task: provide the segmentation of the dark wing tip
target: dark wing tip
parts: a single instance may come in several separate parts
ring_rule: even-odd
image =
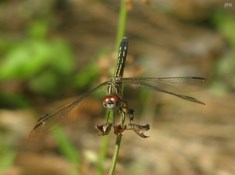
[[[206,78],[198,77],[192,77],[192,79],[206,80],[204,79]]]
[[[204,102],[200,101],[195,98],[188,96],[182,96],[182,98],[188,100],[199,104],[206,105]]]
[[[209,84],[209,80],[205,78],[199,77],[192,77],[192,79],[198,80],[202,81],[205,85],[208,85]]]
[[[49,114],[47,113],[43,115],[38,119],[38,122],[42,122]]]

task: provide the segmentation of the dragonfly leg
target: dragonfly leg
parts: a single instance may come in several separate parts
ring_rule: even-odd
[[[128,102],[123,100],[120,107],[120,111],[123,113],[128,115],[129,119],[129,123],[131,124],[133,122],[134,118],[134,110],[129,108],[127,103]]]

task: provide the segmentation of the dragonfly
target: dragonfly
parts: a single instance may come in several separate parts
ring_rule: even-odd
[[[72,101],[68,103],[62,107],[50,113],[45,114],[39,118],[36,124],[30,133],[32,137],[39,130],[41,130],[47,126],[47,124],[52,122],[58,118],[66,117],[65,113],[67,113],[77,106],[85,99],[93,93],[98,91],[104,88],[106,89],[106,95],[103,100],[103,107],[110,111],[117,109],[121,113],[129,117],[129,125],[122,124],[115,124],[115,122],[109,122],[107,118],[106,124],[99,125],[95,125],[99,135],[107,135],[110,131],[113,125],[115,134],[122,134],[126,130],[131,130],[135,131],[138,135],[144,138],[149,137],[145,135],[144,136],[144,132],[150,129],[149,124],[144,125],[140,125],[133,122],[134,118],[134,110],[129,107],[127,101],[122,98],[122,88],[124,84],[133,85],[137,87],[141,87],[175,96],[179,98],[199,104],[205,105],[205,103],[193,97],[182,94],[173,88],[179,85],[201,86],[206,83],[206,79],[201,77],[164,77],[160,78],[148,77],[131,77],[129,78],[123,77],[124,70],[128,49],[128,41],[127,37],[124,37],[121,42],[119,47],[117,63],[115,71],[113,77],[106,81],[89,90],[77,97]]]

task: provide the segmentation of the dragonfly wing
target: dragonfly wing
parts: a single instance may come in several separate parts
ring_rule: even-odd
[[[183,93],[197,91],[202,89],[205,88],[208,83],[209,82],[205,79],[200,77],[172,77],[156,78],[152,78],[146,77],[148,78],[143,77],[140,78],[124,78],[123,82],[124,81],[130,82],[137,81],[143,81],[147,83],[157,87],[161,89],[163,89],[167,91],[170,91],[182,94]]]
[[[175,77],[157,78],[148,78],[142,77],[144,78],[123,78],[122,81],[124,83],[128,83],[133,84],[137,86],[148,88],[152,90],[153,90],[169,94],[173,95],[186,100],[201,104],[206,104],[192,97],[186,95],[182,95],[182,94],[185,90],[185,88],[188,88],[188,91],[192,90],[193,87],[200,87],[205,86],[206,82],[207,82],[206,79],[198,77]]]
[[[75,98],[74,99],[71,103],[71,101],[67,104],[62,107],[58,108],[54,111],[53,112],[44,114],[43,116],[39,118],[36,124],[29,134],[29,137],[33,137],[37,135],[43,131],[46,130],[48,130],[51,126],[50,122],[51,123],[55,124],[67,115],[65,114],[72,110],[75,106],[79,105],[81,102],[82,101],[91,94],[104,88],[107,83],[107,81],[90,90]]]

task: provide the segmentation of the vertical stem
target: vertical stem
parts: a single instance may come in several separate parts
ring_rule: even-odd
[[[109,171],[109,175],[113,175],[115,170],[118,157],[121,143],[122,135],[118,135],[116,139],[115,147],[113,156],[112,160],[112,164],[110,170]]]
[[[117,161],[118,157],[121,144],[122,136],[122,134],[118,135],[117,135],[115,144],[114,153],[113,155],[111,167],[109,171],[109,175],[113,175],[115,171]],[[122,113],[121,123],[124,124],[125,120],[125,113]]]
[[[118,29],[116,39],[116,52],[119,48],[119,45],[124,35],[126,26],[127,12],[125,2],[127,0],[121,0],[120,12],[119,13]]]
[[[122,39],[124,35],[126,23],[126,19],[127,13],[125,5],[125,0],[120,0],[121,4],[120,7],[119,18],[117,35],[116,40],[116,49],[115,49],[117,52],[119,48],[119,44]],[[103,139],[101,148],[99,156],[99,161],[97,165],[97,175],[102,175],[104,174],[104,170],[103,163],[108,151],[108,146],[109,136],[105,136],[105,138]],[[109,175],[113,175],[115,170],[116,165],[119,152],[121,143],[122,135],[118,135],[116,139],[116,141],[113,156],[112,160],[112,164],[109,171]],[[109,120],[111,123],[114,119],[114,114],[112,111],[109,115]],[[125,119],[124,113],[122,116],[122,123],[124,123]],[[106,117],[107,119],[108,114],[107,112]]]
[[[121,0],[121,4],[119,16],[119,21],[117,34],[116,43],[116,52],[119,48],[119,44],[123,37],[125,32],[126,21],[127,15],[127,11],[125,5],[125,0]],[[122,137],[121,133],[120,135],[117,135],[115,145],[112,161],[112,163],[109,171],[109,175],[114,175],[115,170],[118,157],[121,144]],[[125,115],[126,114],[122,113],[121,123],[124,124],[125,120]]]

